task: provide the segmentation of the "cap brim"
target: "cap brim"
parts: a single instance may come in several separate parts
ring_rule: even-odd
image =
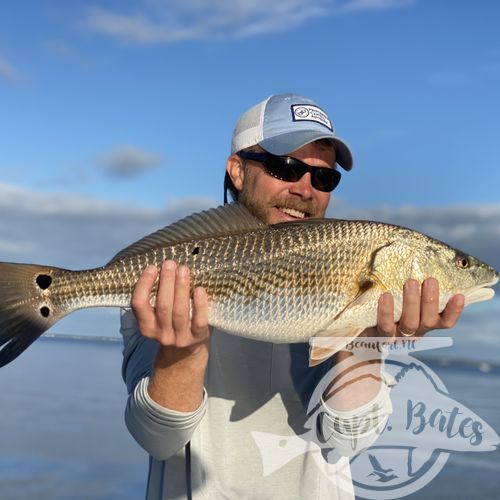
[[[352,169],[353,163],[352,153],[346,143],[332,134],[322,133],[318,131],[298,131],[272,137],[259,142],[259,145],[268,152],[280,156],[289,154],[314,141],[322,139],[329,139],[333,141],[336,154],[336,161],[341,167],[347,171]]]

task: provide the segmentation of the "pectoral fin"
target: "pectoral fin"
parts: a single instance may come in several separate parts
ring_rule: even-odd
[[[351,341],[355,338],[366,328],[376,325],[377,319],[378,298],[385,290],[378,282],[365,279],[360,287],[359,291],[355,298],[339,313],[335,317],[330,325],[322,331],[317,333],[310,340],[309,366],[314,366],[324,361],[342,349]]]
[[[346,327],[332,331],[322,332],[310,339],[309,362],[310,367],[315,366],[323,362],[341,350],[351,341],[359,335],[365,328],[363,327]]]

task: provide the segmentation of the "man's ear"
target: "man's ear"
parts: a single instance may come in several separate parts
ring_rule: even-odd
[[[244,176],[244,165],[242,159],[238,155],[234,154],[229,157],[227,161],[226,168],[228,174],[231,179],[234,186],[238,191],[242,191]]]

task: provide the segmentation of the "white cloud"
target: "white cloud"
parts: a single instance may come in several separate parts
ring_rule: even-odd
[[[144,0],[135,11],[119,11],[97,7],[92,7],[88,9],[84,25],[91,30],[107,36],[131,43],[145,44],[152,43],[174,43],[180,41],[213,38],[230,38],[256,36],[290,29],[311,19],[327,15],[336,15],[364,11],[388,9],[411,5],[415,0],[275,0],[271,2],[264,0],[215,0],[208,2],[201,0]]]
[[[17,81],[20,77],[18,70],[6,59],[0,56],[0,79],[4,79],[10,81]]]
[[[0,183],[0,261],[33,262],[77,269],[103,265],[122,248],[145,235],[187,215],[217,205],[216,201],[208,198],[193,198],[174,200],[163,209],[156,209],[112,202],[81,196],[39,193]]]
[[[133,146],[124,146],[104,155],[101,160],[101,164],[108,173],[116,177],[130,177],[151,169],[158,166],[161,162],[161,157],[147,152]]]
[[[48,216],[64,214],[68,216],[97,215],[105,212],[110,214],[123,213],[124,207],[120,204],[107,201],[98,200],[90,197],[60,194],[53,194],[49,195],[32,191],[10,184],[0,183],[0,217],[3,218],[10,214],[25,214],[28,218],[38,214],[43,217]],[[140,211],[144,213],[149,212],[147,208]],[[130,212],[136,208],[129,208]]]
[[[383,10],[393,8],[397,8],[402,7],[409,6],[415,3],[415,0],[350,0],[343,2],[337,2],[340,4],[338,10],[342,12],[348,12],[372,10]]]

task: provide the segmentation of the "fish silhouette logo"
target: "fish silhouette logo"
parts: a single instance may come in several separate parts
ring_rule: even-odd
[[[335,373],[326,374],[314,392],[309,403],[306,432],[297,436],[281,436],[260,432],[251,433],[261,453],[264,476],[271,474],[300,454],[309,453],[319,467],[331,480],[350,492],[354,486],[356,496],[372,500],[399,498],[418,491],[439,474],[452,452],[485,452],[498,450],[500,439],[496,431],[470,409],[452,397],[443,382],[431,368],[413,356],[411,352],[452,345],[452,338],[423,338],[408,349],[409,344],[399,348],[385,348],[390,343],[388,338],[384,348],[386,380],[392,381],[390,396],[392,411],[379,416],[379,422],[370,422],[368,413],[365,421],[357,422],[360,427],[375,428],[378,438],[366,449],[358,450],[356,439],[352,443],[352,457],[343,460],[339,451],[317,433],[317,419],[322,418],[321,399],[325,390],[336,389],[329,386],[336,375],[350,366],[338,365]],[[350,367],[351,381],[362,377],[365,367]],[[373,349],[371,354],[365,353],[367,359],[374,354]]]

